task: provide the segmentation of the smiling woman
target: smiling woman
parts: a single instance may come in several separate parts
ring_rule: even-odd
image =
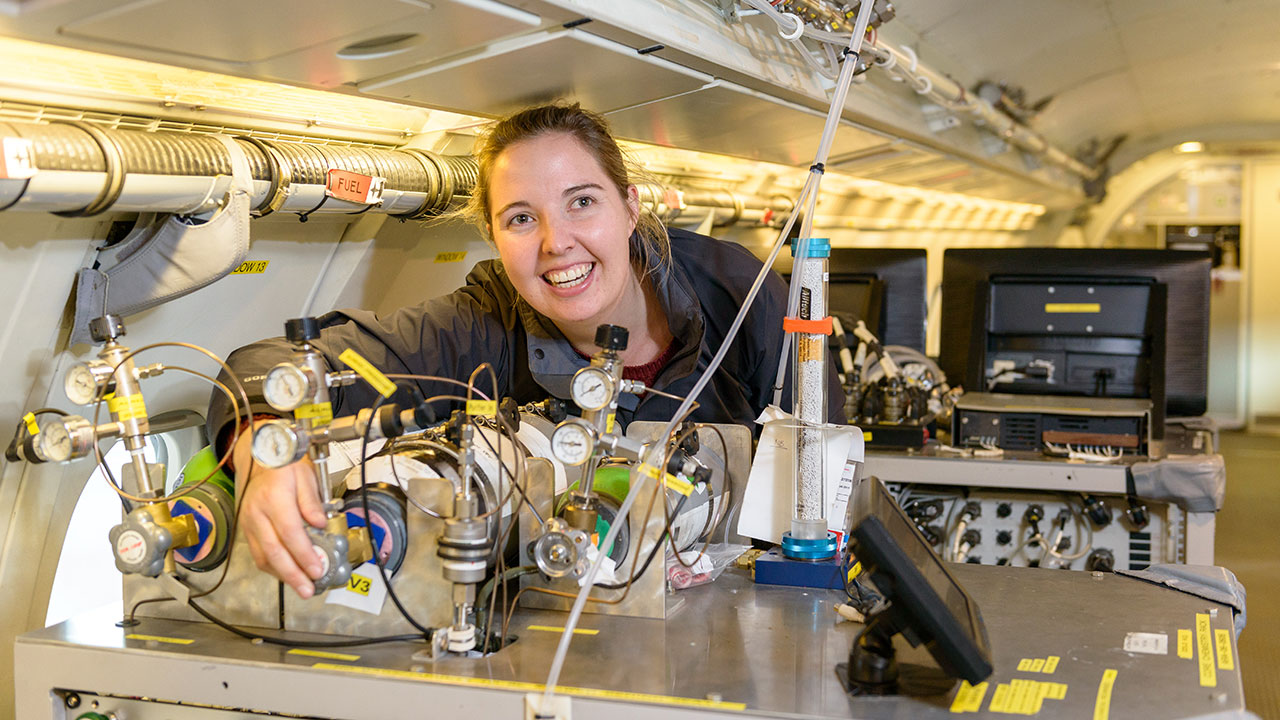
[[[460,290],[381,317],[364,310],[339,310],[319,318],[320,337],[312,343],[331,369],[341,367],[338,355],[351,348],[385,372],[466,378],[482,362],[494,365],[500,397],[511,397],[521,404],[569,396],[573,374],[588,363],[597,326],[606,323],[628,328],[631,340],[623,354],[624,376],[665,394],[622,395],[616,417],[623,427],[634,420],[667,421],[677,412],[677,396],[688,395],[717,352],[762,265],[742,246],[679,230],[668,230],[640,204],[621,152],[601,118],[574,105],[549,105],[526,110],[496,123],[478,148],[479,177],[468,212],[493,242],[501,260],[478,263]],[[276,470],[254,469],[255,481],[245,492],[242,520],[256,562],[309,598],[321,569],[303,525],[325,526],[308,460]],[[694,421],[752,423],[770,401],[782,345],[786,290],[779,276],[770,275],[719,369],[698,398]],[[290,354],[290,345],[279,337],[239,349],[226,360],[248,388],[255,414],[276,414],[261,398],[261,376]],[[334,414],[351,414],[374,403],[373,390],[358,384],[332,390]],[[235,427],[231,411],[222,395],[214,397],[208,415],[210,436],[228,442]],[[237,468],[248,466],[248,431],[237,439]],[[455,394],[452,387],[420,381],[424,396]],[[841,405],[832,402],[832,422],[843,422]],[[841,393],[833,368],[829,378],[830,393]],[[404,389],[392,401],[411,403]]]

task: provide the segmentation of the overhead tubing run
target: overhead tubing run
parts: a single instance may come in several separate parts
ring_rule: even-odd
[[[232,163],[227,147],[212,134],[110,129],[83,122],[56,122],[48,124],[0,122],[0,138],[4,151],[0,169],[0,210],[46,211],[74,217],[119,211],[195,214],[214,210],[231,185]],[[269,140],[243,136],[234,138],[249,162],[253,185],[250,206],[259,217],[276,211],[300,214],[374,211],[406,218],[423,218],[444,210],[456,196],[469,194],[477,178],[477,165],[471,156],[449,156],[416,149],[379,149]],[[379,205],[342,201],[325,193],[330,170],[340,170],[386,179]]]
[[[1085,180],[1096,180],[1102,175],[1102,168],[1088,166],[1049,143],[1044,137],[1000,111],[987,101],[970,94],[961,84],[944,74],[920,62],[914,51],[906,47],[896,48],[877,37],[873,42],[865,43],[862,50],[864,57],[874,67],[887,71],[913,88],[916,93],[952,110],[967,112],[986,129],[1013,145],[1040,158],[1045,162],[1063,168]],[[785,37],[806,37],[824,44],[842,47],[848,42],[848,36],[817,29],[806,25],[802,19],[793,14],[780,12],[767,0],[742,0],[747,4],[773,20]]]
[[[109,129],[85,123],[0,123],[0,142],[5,143],[7,156],[11,137],[29,149],[26,174],[20,164],[0,165],[0,200],[0,209],[53,212],[71,216],[89,216],[111,211],[193,214],[213,210],[228,188],[232,171],[228,151],[215,135]],[[421,219],[443,211],[456,197],[470,195],[477,178],[477,164],[472,156],[449,156],[416,149],[373,149],[237,137],[236,141],[248,159],[254,188],[250,203],[258,216],[277,211],[300,214],[374,212]],[[767,225],[786,220],[794,204],[786,196],[756,197],[720,190],[681,190],[657,184],[640,184],[640,200],[666,221],[704,209],[714,213],[716,227],[742,223]],[[325,196],[326,179],[331,168],[386,179],[381,205],[363,205]]]

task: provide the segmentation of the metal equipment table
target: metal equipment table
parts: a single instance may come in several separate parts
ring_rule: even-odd
[[[16,643],[17,718],[79,718],[85,712],[115,712],[129,720],[248,718],[271,712],[318,718],[382,719],[396,717],[523,718],[525,693],[541,690],[565,617],[563,612],[520,610],[510,624],[519,641],[489,658],[416,662],[410,656],[422,646],[410,643],[300,651],[242,640],[208,624],[150,619],[131,629],[117,628],[113,618],[87,616],[23,636]],[[1035,709],[1041,717],[1108,717],[1099,696],[1109,693],[1110,718],[1193,717],[1218,713],[1245,715],[1231,607],[1119,575],[956,564],[953,573],[979,603],[987,625],[995,670],[975,707],[985,714]],[[561,692],[572,697],[572,717],[688,718],[742,715],[813,718],[950,718],[956,691],[932,698],[848,698],[837,681],[834,666],[844,661],[860,625],[837,622],[832,607],[843,593],[757,585],[733,569],[712,584],[684,591],[685,606],[668,622],[584,614],[561,678]],[[899,662],[931,663],[924,651],[902,647]],[[1162,634],[1168,640],[1165,654],[1149,654]]]

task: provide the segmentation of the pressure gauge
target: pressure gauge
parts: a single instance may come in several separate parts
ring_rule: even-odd
[[[74,403],[82,406],[92,404],[98,396],[99,387],[101,382],[109,383],[108,392],[111,388],[110,368],[104,364],[96,363],[79,363],[68,369],[64,379],[64,391],[69,400]]]
[[[576,371],[571,383],[571,399],[584,410],[595,411],[605,408],[613,398],[613,378],[604,370],[593,365]]]
[[[557,426],[551,437],[552,452],[557,459],[566,464],[575,466],[585,463],[591,456],[594,446],[594,440],[592,429],[582,421],[569,420]]]
[[[283,467],[299,460],[305,455],[308,447],[307,438],[294,427],[292,423],[284,420],[274,420],[261,425],[255,430],[252,441],[252,455],[259,462],[269,467],[276,468]]]
[[[275,366],[266,374],[262,387],[263,397],[272,407],[283,412],[293,411],[314,394],[310,374],[293,363],[285,362]]]
[[[36,438],[36,452],[48,462],[64,462],[86,455],[92,444],[92,424],[85,419],[77,416],[56,417],[43,424]]]

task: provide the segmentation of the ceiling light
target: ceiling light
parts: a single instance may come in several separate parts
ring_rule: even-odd
[[[1182,153],[1190,153],[1201,152],[1204,148],[1203,143],[1196,141],[1191,141],[1187,142],[1183,142],[1177,146],[1176,151]]]

